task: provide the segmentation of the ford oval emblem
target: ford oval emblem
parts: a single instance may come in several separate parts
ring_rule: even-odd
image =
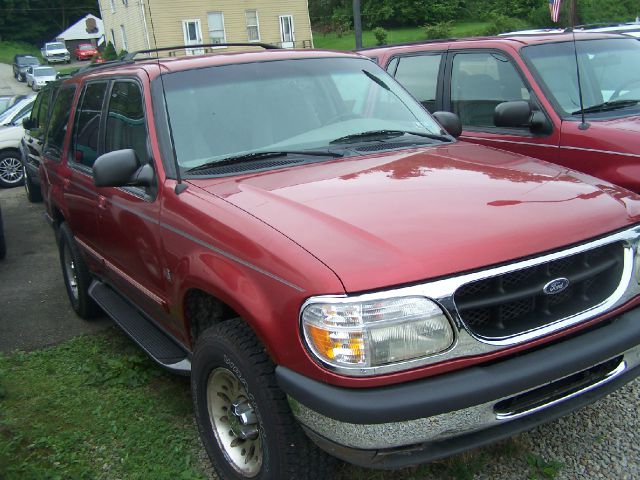
[[[558,278],[551,281],[546,284],[543,288],[543,292],[548,295],[554,295],[559,293],[565,290],[569,286],[570,282],[567,278],[561,277],[563,278]]]

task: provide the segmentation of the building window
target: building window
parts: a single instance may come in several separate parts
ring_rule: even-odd
[[[115,0],[110,0],[110,5],[111,13],[115,13]]]
[[[128,50],[127,45],[127,43],[125,29],[124,25],[120,25],[122,41],[122,49],[126,51]]]
[[[246,22],[248,41],[252,42],[261,40],[260,39],[259,24],[257,10],[248,10],[245,12],[246,16]]]
[[[226,40],[224,26],[224,17],[222,12],[209,12],[208,15],[208,25],[209,31],[210,43],[215,44],[225,43]]]
[[[110,29],[111,36],[111,40],[114,47],[115,49],[116,45],[116,39],[115,34],[113,29]]]

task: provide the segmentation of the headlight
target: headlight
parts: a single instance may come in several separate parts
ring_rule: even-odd
[[[452,345],[454,338],[453,331],[448,319],[436,303],[424,297],[400,297],[367,301],[329,301],[325,303],[310,301],[303,309],[301,315],[302,326],[306,343],[313,354],[325,363],[335,367],[351,367],[363,373],[368,369],[431,356],[446,350]]]

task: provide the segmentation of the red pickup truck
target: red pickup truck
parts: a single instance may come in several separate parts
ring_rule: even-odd
[[[157,362],[172,371],[190,374],[195,414],[201,437],[220,479],[330,479],[328,454],[361,465],[387,469],[420,463],[500,439],[563,415],[620,387],[640,374],[640,198],[621,187],[524,156],[455,140],[392,77],[361,55],[316,51],[263,51],[124,61],[92,68],[64,80],[57,90],[46,130],[40,174],[47,215],[56,232],[64,281],[73,309],[85,319],[101,308]],[[446,125],[451,115],[437,115]]]
[[[463,127],[462,139],[507,150],[542,159],[590,174],[640,193],[640,41],[629,36],[597,33],[575,33],[584,109],[580,105],[573,34],[545,34],[447,40],[363,50],[362,53],[373,58],[412,93],[429,111],[446,110],[459,114]],[[582,110],[587,122],[582,124]]]

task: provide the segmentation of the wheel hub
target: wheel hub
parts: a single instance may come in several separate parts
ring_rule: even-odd
[[[7,157],[0,161],[0,178],[8,183],[18,183],[22,179],[22,175],[23,167],[21,162],[18,158],[12,157]]]

